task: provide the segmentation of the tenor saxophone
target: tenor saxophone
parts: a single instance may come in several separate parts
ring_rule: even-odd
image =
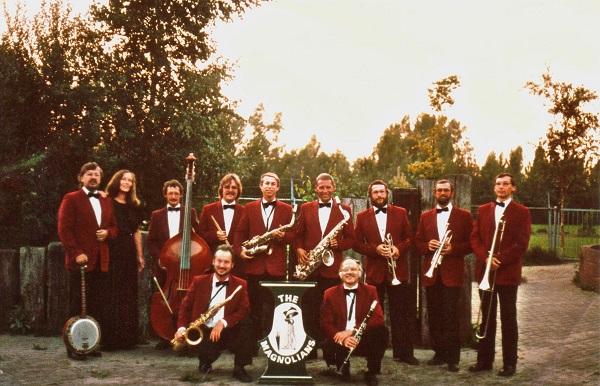
[[[194,346],[200,344],[204,337],[204,334],[201,328],[201,326],[206,324],[211,318],[213,318],[222,307],[231,300],[242,287],[240,284],[233,293],[221,302],[215,304],[202,314],[188,326],[183,334],[184,341],[173,338],[171,342],[174,351],[181,351],[186,345]]]
[[[269,244],[271,240],[273,240],[276,232],[280,231],[284,232],[292,228],[294,224],[294,219],[293,217],[290,223],[279,227],[270,231],[265,232],[264,234],[255,236],[249,240],[244,241],[241,245],[245,248],[246,256],[253,257],[258,254],[265,252],[269,255],[272,253],[272,249]]]
[[[335,227],[308,253],[308,260],[307,264],[297,264],[295,267],[294,277],[300,280],[304,280],[322,265],[329,267],[334,263],[334,255],[330,246],[331,241],[339,234],[350,219],[350,214],[339,206],[339,207],[342,212],[344,219],[337,223]]]

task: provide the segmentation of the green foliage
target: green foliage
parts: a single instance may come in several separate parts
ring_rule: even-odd
[[[460,79],[455,75],[451,75],[443,79],[435,82],[434,83],[434,87],[427,90],[428,92],[428,96],[430,101],[430,105],[436,112],[440,113],[443,109],[444,105],[452,106],[454,104],[454,100],[451,94],[452,91],[460,86]]]
[[[22,305],[16,305],[10,312],[8,316],[9,325],[9,329],[12,334],[16,334],[23,335],[29,333],[31,330],[31,315],[26,311]]]

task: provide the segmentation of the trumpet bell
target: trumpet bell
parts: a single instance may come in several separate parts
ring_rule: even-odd
[[[327,250],[322,259],[323,265],[324,265],[328,267],[332,266],[334,262],[334,256],[331,250]]]

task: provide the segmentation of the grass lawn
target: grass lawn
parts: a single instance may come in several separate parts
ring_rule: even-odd
[[[594,229],[597,236],[590,236],[582,237],[577,235],[577,230],[582,226],[576,225],[565,225],[565,247],[563,253],[559,253],[562,258],[575,260],[579,258],[580,250],[581,246],[592,244],[600,244],[600,226],[595,226]],[[536,246],[538,246],[544,249],[548,249],[549,242],[547,230],[547,225],[537,224],[532,224],[532,233],[529,245],[529,248]]]

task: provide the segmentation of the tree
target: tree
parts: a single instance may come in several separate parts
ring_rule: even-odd
[[[558,204],[561,211],[565,206],[566,200],[576,186],[577,177],[581,168],[587,169],[591,168],[591,162],[599,157],[599,142],[596,134],[600,126],[598,114],[584,111],[583,105],[597,99],[597,93],[582,86],[574,86],[570,83],[554,81],[549,71],[542,75],[542,81],[538,83],[529,80],[525,86],[531,94],[541,96],[545,99],[544,103],[548,108],[548,112],[556,118],[548,128],[544,145],[553,173],[553,179],[558,187]],[[560,220],[561,234],[561,247],[564,247],[564,225],[562,215]]]
[[[520,186],[523,178],[523,151],[521,146],[520,146],[510,151],[509,156],[507,169],[509,173],[511,173],[516,184],[516,186]]]
[[[551,167],[546,157],[545,151],[541,143],[536,148],[534,158],[532,162],[526,169],[524,179],[518,191],[522,200],[527,206],[540,207],[546,207],[548,204],[548,196],[554,194],[554,187],[552,183],[551,171]]]
[[[497,158],[495,152],[490,152],[488,155],[484,164],[481,168],[479,174],[475,176],[473,181],[472,196],[472,202],[475,204],[480,204],[494,199],[495,197],[493,190],[495,180],[495,176],[506,170],[506,162],[501,153]]]
[[[460,86],[460,79],[455,75],[451,75],[447,77],[438,81],[434,82],[434,87],[427,90],[430,102],[430,106],[434,109],[435,112],[440,113],[443,109],[445,104],[451,106],[454,104],[454,100],[451,94],[453,90],[454,90]]]

